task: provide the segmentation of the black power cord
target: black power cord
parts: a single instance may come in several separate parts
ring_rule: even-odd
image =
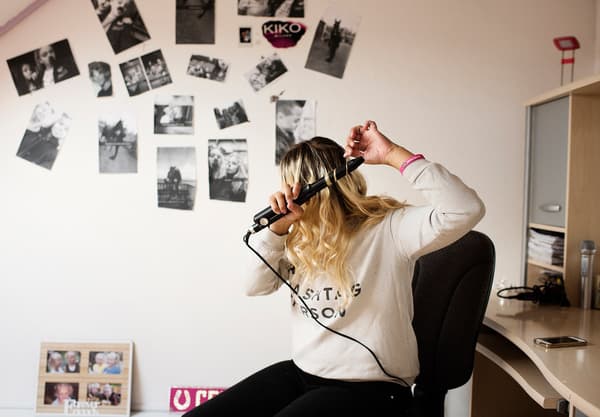
[[[565,307],[569,307],[570,303],[567,297],[562,278],[559,278],[555,280],[547,280],[541,285],[535,285],[531,287],[527,286],[516,286],[504,288],[497,291],[497,297],[505,299],[514,299],[526,301],[531,301],[534,303],[544,305],[559,305]]]
[[[309,313],[311,317],[318,325],[335,334],[358,344],[367,350],[372,356],[383,373],[387,376],[399,382],[406,387],[412,387],[405,380],[400,377],[394,375],[387,372],[373,350],[363,343],[355,338],[335,330],[320,322],[311,312],[312,311],[306,302],[298,293],[298,291],[291,286],[288,281],[283,278],[276,269],[275,269],[249,244],[249,237],[253,233],[249,230],[243,238],[244,241],[247,246],[292,292],[301,303],[302,303]]]
[[[538,288],[529,287],[525,286],[513,286],[509,287],[503,288],[497,291],[497,295],[499,298],[510,299],[515,299],[529,301],[538,302],[541,294]],[[515,292],[512,294],[504,294],[509,292]]]

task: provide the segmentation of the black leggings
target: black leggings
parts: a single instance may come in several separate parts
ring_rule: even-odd
[[[300,416],[304,417],[333,416],[376,416],[380,417],[391,416],[402,416],[411,403],[412,396],[411,389],[392,382],[349,382],[322,378],[305,373],[290,360],[274,364],[252,375],[187,413],[182,417],[287,417]]]

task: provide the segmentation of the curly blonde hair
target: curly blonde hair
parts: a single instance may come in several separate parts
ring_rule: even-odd
[[[313,281],[320,272],[326,273],[339,288],[342,306],[346,306],[350,299],[353,282],[352,272],[347,267],[346,261],[353,236],[362,229],[380,223],[389,211],[405,207],[406,204],[386,196],[366,196],[367,186],[363,175],[354,170],[329,187],[324,189],[305,204],[303,216],[293,224],[286,240],[286,247],[289,260],[295,267],[296,272],[292,281],[293,285]],[[315,137],[309,140],[299,143],[290,148],[280,162],[282,181],[287,184],[299,183],[305,185],[315,181],[346,163],[343,148],[333,140],[322,137]]]

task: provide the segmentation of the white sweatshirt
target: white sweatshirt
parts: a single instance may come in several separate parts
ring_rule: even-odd
[[[345,311],[341,311],[337,300],[338,292],[325,276],[320,276],[309,285],[304,284],[299,289],[299,293],[311,308],[311,312],[325,325],[361,341],[373,350],[388,373],[402,378],[411,384],[419,372],[417,344],[412,326],[413,306],[411,283],[416,260],[421,256],[445,246],[460,238],[475,226],[485,213],[484,205],[474,191],[440,165],[424,160],[417,160],[406,168],[403,175],[425,198],[429,204],[425,206],[412,206],[392,211],[377,225],[361,230],[351,243],[347,260],[354,279],[353,296]],[[373,358],[363,346],[328,331],[317,324],[296,297],[292,297],[293,352],[292,359],[304,372],[326,378],[354,381],[393,380],[383,373]],[[285,256],[285,236],[278,236],[268,229],[252,237],[251,245],[286,278],[290,277]],[[264,295],[276,291],[283,283],[256,257],[252,262],[246,289],[247,295]]]

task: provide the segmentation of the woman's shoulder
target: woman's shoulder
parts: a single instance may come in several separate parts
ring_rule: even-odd
[[[405,214],[405,210],[409,207],[407,206],[403,207],[389,209],[385,214],[378,222],[374,222],[363,227],[361,229],[359,233],[365,238],[370,234],[376,234],[381,233],[386,230],[389,230],[391,225]]]

